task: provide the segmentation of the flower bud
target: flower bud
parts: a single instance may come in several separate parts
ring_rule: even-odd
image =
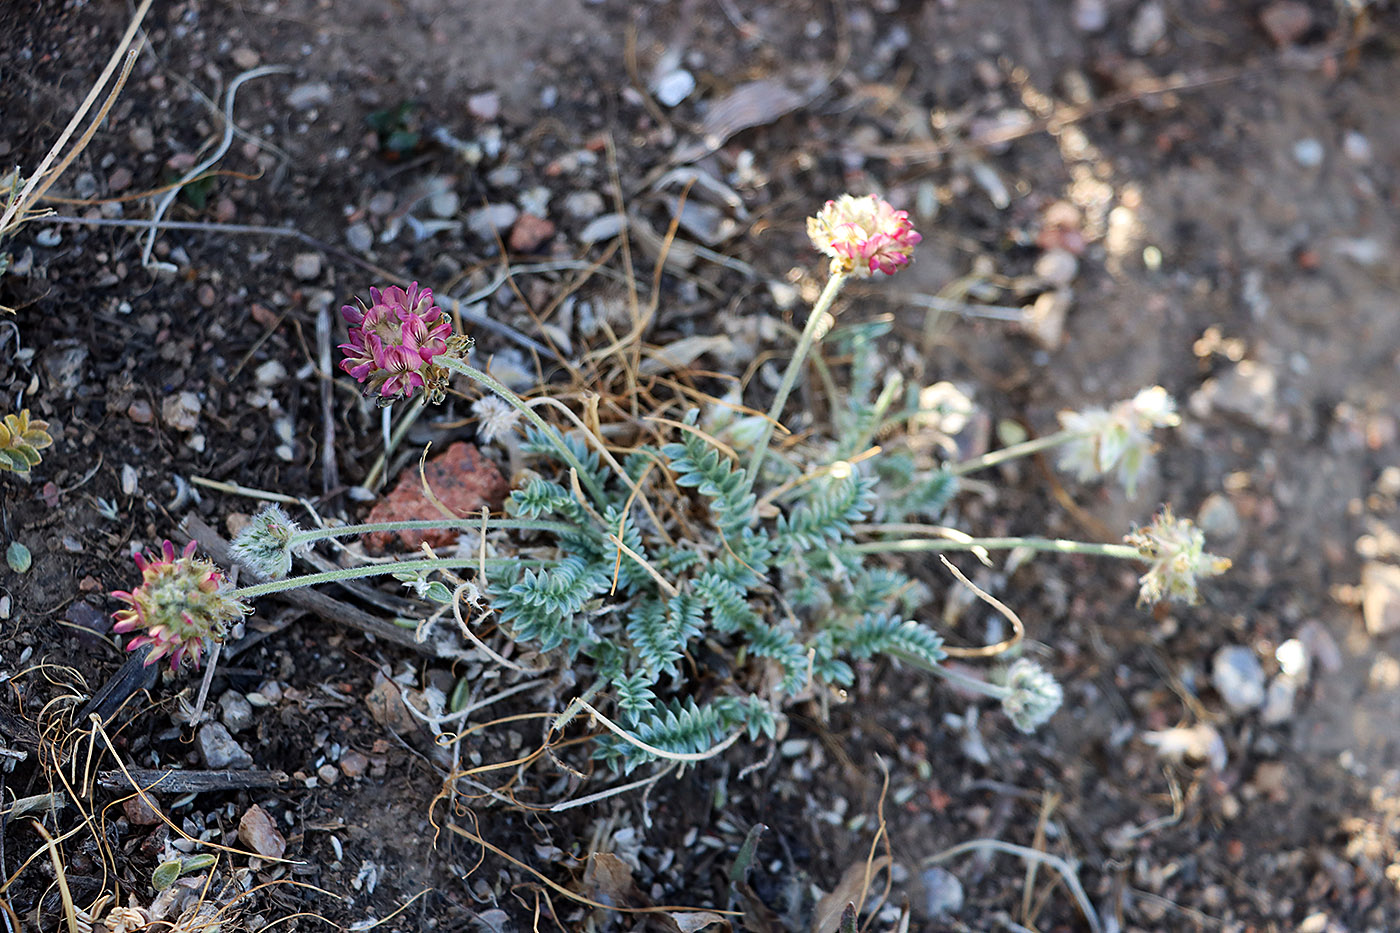
[[[237,562],[252,571],[260,578],[275,580],[284,578],[291,570],[293,557],[292,538],[301,530],[279,505],[272,504],[260,511],[236,537],[230,546],[230,554]]]
[[[1022,658],[1012,663],[1006,674],[1005,693],[1002,699],[1003,710],[1020,732],[1030,733],[1050,719],[1063,702],[1063,690],[1051,674],[1031,660]]]

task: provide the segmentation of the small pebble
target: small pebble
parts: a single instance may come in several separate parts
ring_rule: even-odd
[[[74,180],[74,193],[80,198],[86,199],[94,197],[96,195],[98,188],[97,180],[93,174],[89,172],[85,172],[78,175]]]
[[[148,402],[142,399],[139,399],[132,402],[127,409],[127,415],[134,423],[143,425],[152,423],[154,419],[154,415],[152,407]]]
[[[161,413],[163,423],[171,429],[184,432],[193,431],[198,425],[202,406],[198,396],[191,392],[186,391],[168,397],[162,402]]]
[[[137,826],[153,826],[162,822],[161,814],[150,805],[155,801],[148,794],[143,796],[139,795],[127,798],[122,804],[124,814],[131,824]]]
[[[1206,535],[1208,540],[1231,541],[1241,532],[1242,525],[1238,512],[1228,496],[1218,493],[1212,493],[1202,504],[1197,513],[1196,520],[1197,525]]]
[[[1037,260],[1034,267],[1034,274],[1053,287],[1065,287],[1072,283],[1077,274],[1079,264],[1075,255],[1066,249],[1054,248],[1045,251]]]
[[[1298,684],[1291,678],[1280,676],[1269,683],[1260,715],[1261,722],[1266,725],[1280,725],[1291,721],[1294,715],[1298,690]]]
[[[253,707],[246,697],[234,690],[228,690],[219,698],[220,718],[225,727],[232,733],[242,732],[250,727],[253,723]]]
[[[252,49],[245,47],[240,47],[233,50],[230,57],[237,67],[244,70],[248,70],[257,67],[260,61],[260,57],[257,52]]]
[[[1344,134],[1342,142],[1342,149],[1346,156],[1353,161],[1362,164],[1369,163],[1372,159],[1373,154],[1371,145],[1367,137],[1354,130]]]
[[[148,125],[138,124],[131,129],[128,135],[128,141],[137,152],[144,153],[152,151],[155,143],[152,129]]]
[[[132,183],[134,179],[133,172],[124,166],[119,166],[111,172],[108,178],[108,190],[113,193],[121,192],[129,187]]]
[[[666,107],[675,107],[683,101],[696,89],[696,78],[686,69],[676,69],[665,74],[655,83],[653,91],[657,101]]]
[[[324,82],[313,82],[295,86],[287,96],[286,101],[289,106],[296,110],[306,110],[319,105],[329,104],[333,99],[333,92],[329,84]]]
[[[310,281],[319,277],[322,270],[322,259],[320,254],[315,252],[303,252],[295,255],[292,264],[292,272],[299,280]]]
[[[563,211],[566,216],[581,220],[589,220],[599,215],[605,208],[604,198],[598,192],[590,191],[575,191],[566,196],[563,202]]]
[[[350,225],[345,232],[346,243],[356,252],[367,252],[373,245],[373,233],[368,224],[360,222]]]
[[[1166,36],[1167,28],[1166,16],[1162,5],[1154,0],[1149,0],[1140,6],[1129,29],[1128,44],[1133,53],[1140,56],[1148,53]]]
[[[40,230],[35,236],[35,243],[43,247],[56,247],[62,242],[62,236],[56,228],[51,227]]]
[[[428,198],[429,211],[436,217],[445,219],[455,217],[460,207],[460,198],[456,191],[449,188],[444,190],[436,192]]]
[[[279,384],[287,378],[287,371],[284,365],[278,360],[270,360],[259,365],[254,372],[254,378],[257,385],[267,387]]]
[[[340,779],[341,773],[334,765],[326,764],[318,768],[316,773],[319,779],[328,786],[333,785]]]
[[[620,234],[623,226],[623,217],[619,214],[613,213],[600,216],[591,221],[579,234],[579,240],[586,245],[612,239]]]
[[[467,222],[468,229],[482,239],[493,240],[498,233],[502,234],[509,230],[521,213],[514,205],[504,203],[490,205],[474,210],[468,215]]]
[[[1306,138],[1295,142],[1293,149],[1293,155],[1298,164],[1305,168],[1316,168],[1322,164],[1325,154],[1324,146],[1320,141],[1314,138]]]
[[[1263,8],[1259,15],[1261,24],[1273,42],[1281,47],[1293,44],[1307,33],[1313,26],[1313,15],[1308,5],[1300,0],[1279,0]]]
[[[1371,561],[1362,566],[1360,583],[1363,619],[1368,633],[1374,636],[1385,636],[1400,630],[1400,568],[1392,564]]]
[[[1082,32],[1091,33],[1101,32],[1108,25],[1109,13],[1105,0],[1075,0],[1072,11],[1072,18],[1075,28]]]
[[[469,113],[479,120],[487,122],[493,121],[499,116],[501,103],[499,93],[492,91],[473,94],[467,98],[467,108]]]
[[[511,229],[508,243],[512,251],[524,253],[533,252],[555,234],[555,225],[547,219],[526,213],[520,216]]]
[[[197,301],[200,306],[204,308],[210,308],[215,304],[217,297],[215,289],[209,283],[204,283],[199,286],[196,295]]]
[[[1265,700],[1265,677],[1264,672],[1254,652],[1245,646],[1227,644],[1216,652],[1212,666],[1212,684],[1230,709],[1236,713],[1243,713],[1258,708]]]
[[[950,916],[961,910],[964,902],[964,889],[959,879],[949,871],[939,866],[935,866],[924,870],[921,874],[926,899],[925,906],[928,918],[936,918]]]
[[[201,726],[197,735],[197,740],[200,756],[207,768],[217,770],[232,768],[238,770],[249,768],[253,763],[251,756],[238,744],[229,731],[222,723],[210,722]]]
[[[136,468],[129,464],[123,464],[120,473],[120,487],[123,494],[129,496],[133,495],[139,490],[139,476]]]
[[[362,777],[367,771],[369,764],[368,758],[360,752],[352,750],[343,754],[339,762],[340,769],[345,776],[354,779]]]

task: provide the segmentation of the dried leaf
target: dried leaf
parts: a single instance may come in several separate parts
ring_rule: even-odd
[[[726,933],[730,928],[729,921],[722,915],[707,911],[690,911],[686,912],[671,912],[666,915],[680,933],[695,933],[716,924],[723,924]]]
[[[684,337],[664,347],[654,349],[649,352],[649,358],[643,361],[638,369],[642,375],[653,375],[665,372],[683,370],[705,353],[727,354],[733,352],[734,347],[733,342],[729,337],[721,335]]]
[[[583,878],[586,893],[594,900],[610,906],[630,906],[636,891],[630,867],[618,856],[609,852],[591,853]]]
[[[858,904],[862,902],[867,885],[867,881],[889,866],[891,859],[887,856],[881,856],[872,862],[860,861],[849,866],[834,890],[819,901],[813,919],[812,933],[837,933],[846,904]]]

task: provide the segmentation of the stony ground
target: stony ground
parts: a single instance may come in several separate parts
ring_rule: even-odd
[[[46,816],[79,907],[111,892],[151,907],[151,871],[192,837],[260,851],[223,860],[216,890],[176,886],[168,897],[234,904],[226,927],[381,920],[385,930],[579,928],[624,922],[574,904],[561,889],[616,906],[736,907],[749,928],[827,930],[820,895],[857,898],[873,850],[873,928],[893,927],[906,900],[917,930],[1089,930],[1055,868],[983,850],[933,866],[931,857],[967,840],[1000,840],[1068,859],[1105,930],[1388,930],[1400,925],[1400,567],[1400,374],[1400,97],[1395,4],[1194,0],[835,2],[492,0],[188,0],[153,4],[131,78],[98,134],[50,194],[59,219],[31,223],[4,245],[15,259],[0,283],[0,378],[6,402],[48,420],[56,442],[28,482],[0,476],[0,532],[33,553],[29,571],[0,570],[0,737],[28,757],[3,777],[6,802],[59,789],[83,805]],[[363,482],[379,451],[378,418],[323,362],[335,309],[376,282],[421,280],[502,326],[476,333],[498,370],[583,354],[600,320],[626,319],[628,261],[646,298],[662,254],[653,344],[725,333],[694,366],[743,375],[818,282],[802,219],[840,191],[880,191],[913,213],[926,236],[912,269],[851,299],[844,314],[892,315],[891,360],[925,383],[948,379],[975,399],[974,446],[1010,421],[1044,434],[1060,409],[1109,402],[1161,383],[1186,412],[1139,497],[1064,482],[1032,460],[1000,472],[953,516],[966,530],[1111,540],[1164,501],[1197,520],[1235,567],[1192,608],[1152,613],[1135,608],[1135,570],[1067,557],[981,570],[975,580],[1015,606],[1067,690],[1066,710],[1033,738],[909,671],[869,667],[845,706],[794,708],[778,752],[748,746],[653,788],[562,813],[541,812],[570,780],[547,759],[521,771],[516,807],[492,798],[434,803],[443,765],[394,704],[397,690],[499,682],[485,665],[464,670],[295,604],[263,606],[212,686],[224,731],[188,728],[175,697],[187,681],[159,681],[91,744],[67,733],[74,710],[120,666],[106,592],[132,585],[131,550],[174,536],[192,514],[224,534],[259,504],[229,484],[307,499],[330,518],[367,512],[346,488]],[[0,9],[0,161],[33,169],[116,45],[132,11],[124,3],[15,0]],[[26,928],[57,928],[62,907],[34,823],[7,809],[0,851],[1,896]],[[217,767],[246,775],[237,789],[153,795],[169,823],[91,775],[126,768]],[[492,729],[468,750],[473,763],[509,760],[537,742],[534,725]],[[987,620],[942,589],[927,610],[964,643],[985,641]],[[183,188],[157,236],[115,222],[155,216],[164,187],[214,155],[212,175]],[[441,447],[474,434],[460,404],[409,438]],[[753,824],[767,824],[745,885],[732,894],[727,874]],[[1187,754],[1169,762],[1147,736],[1180,726]],[[663,241],[684,187],[691,204],[669,249]],[[541,709],[528,692],[496,714]],[[287,776],[259,787],[247,773]]]

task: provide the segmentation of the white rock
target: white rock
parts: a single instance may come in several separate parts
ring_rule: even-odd
[[[673,70],[662,76],[657,80],[653,88],[653,92],[658,102],[667,107],[675,107],[687,98],[694,90],[696,86],[696,80],[690,72],[682,68]]]
[[[1265,677],[1263,669],[1253,651],[1247,647],[1236,645],[1223,646],[1215,655],[1212,666],[1212,684],[1230,709],[1236,713],[1243,713],[1260,707],[1265,701]]]

